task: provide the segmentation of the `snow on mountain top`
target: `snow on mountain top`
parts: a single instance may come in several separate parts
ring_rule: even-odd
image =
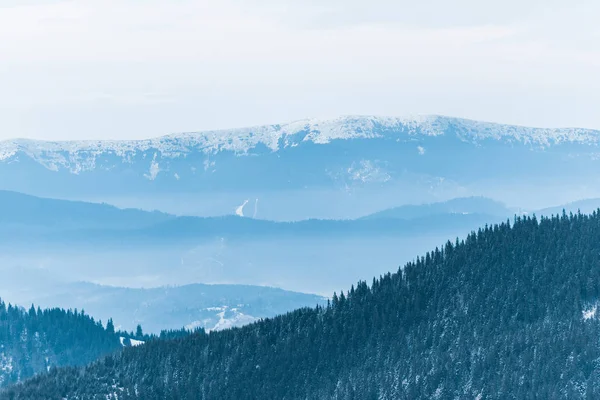
[[[425,124],[432,117],[403,118],[363,117],[340,117],[335,119],[327,120],[307,119],[280,125],[269,125],[235,129],[184,133],[174,134],[152,139],[119,141],[113,140],[55,141],[43,141],[24,139],[9,140],[0,142],[0,160],[6,160],[21,151],[35,159],[43,155],[47,156],[51,153],[66,153],[70,154],[85,153],[89,156],[106,152],[110,152],[123,157],[152,149],[159,151],[163,157],[177,157],[194,150],[200,150],[208,154],[223,151],[232,151],[238,153],[246,153],[261,143],[275,152],[280,148],[282,139],[284,147],[294,144],[289,140],[300,134],[305,134],[300,140],[323,144],[335,139],[369,138],[382,136],[376,132],[378,127],[412,129]]]
[[[466,141],[476,142],[486,139],[493,139],[497,140],[506,139],[527,144],[531,144],[546,147],[555,144],[567,142],[594,144],[600,143],[600,131],[596,130],[581,128],[537,128],[493,123],[471,120],[447,117],[436,117],[436,122],[437,128],[446,131],[450,128],[453,127],[460,138]]]
[[[390,136],[415,135],[434,136],[448,134],[454,134],[464,141],[477,142],[486,139],[506,140],[546,147],[550,145],[565,142],[573,142],[597,144],[600,140],[600,131],[577,128],[563,128],[553,129],[521,127],[439,116],[393,117],[359,116],[345,116],[332,119],[307,119],[279,125],[269,125],[235,129],[174,134],[152,139],[119,141],[113,140],[57,141],[44,141],[19,139],[0,142],[0,161],[9,159],[21,152],[38,161],[43,160],[47,168],[54,169],[67,165],[77,165],[82,170],[93,168],[96,156],[100,154],[110,153],[123,158],[124,162],[130,162],[137,153],[152,150],[160,153],[162,158],[176,158],[194,151],[213,154],[223,151],[231,151],[241,155],[262,144],[273,151],[286,147],[295,146],[302,142],[312,142],[318,144],[325,144],[337,139],[378,138]]]

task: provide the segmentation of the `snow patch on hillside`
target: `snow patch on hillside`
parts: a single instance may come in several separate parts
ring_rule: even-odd
[[[243,210],[245,206],[246,206],[249,201],[249,199],[246,199],[241,205],[236,208],[235,213],[237,216],[244,217],[244,215]]]
[[[587,320],[595,318],[597,311],[598,305],[597,303],[587,307],[582,310],[582,319]]]
[[[143,341],[130,338],[128,339],[124,337],[119,337],[120,341],[120,343],[122,346],[126,346],[131,345],[129,346],[135,347],[144,344],[145,342]]]
[[[12,373],[13,369],[13,359],[11,356],[7,356],[3,351],[1,354],[0,352],[0,387],[4,385],[4,384],[7,380],[7,376],[8,376]]]
[[[222,312],[218,314],[219,320],[216,325],[212,328],[210,330],[218,331],[221,330],[245,325],[249,324],[258,320],[259,319],[249,315],[246,315],[240,312],[235,308],[230,310],[234,313],[227,318],[225,317],[226,311],[222,311]]]
[[[390,180],[392,178],[379,161],[365,160],[361,160],[352,164],[347,171],[348,176],[351,180],[366,183],[371,183],[375,182],[384,183]]]
[[[160,171],[160,168],[158,162],[156,161],[157,155],[155,152],[152,162],[151,162],[148,174],[143,175],[148,179],[154,181],[158,175]]]
[[[226,305],[221,307],[214,307],[206,308],[207,311],[220,311],[215,314],[215,318],[206,318],[208,319],[194,321],[184,327],[189,330],[194,330],[200,328],[204,328],[206,332],[217,331],[230,328],[243,326],[254,322],[261,319],[242,313],[238,307],[230,308]]]
[[[4,353],[0,353],[0,370],[2,373],[6,373],[10,374],[13,370],[13,360],[12,356],[8,356],[3,352]]]

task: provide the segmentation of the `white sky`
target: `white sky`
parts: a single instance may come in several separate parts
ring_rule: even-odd
[[[326,117],[348,114],[402,115],[433,113],[524,125],[600,127],[600,1],[575,0],[409,0],[67,0],[0,0],[0,138],[29,137],[46,139],[139,138],[178,132],[284,122],[307,117]]]

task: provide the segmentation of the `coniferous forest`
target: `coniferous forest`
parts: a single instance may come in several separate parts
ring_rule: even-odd
[[[446,399],[600,399],[600,322],[595,313],[600,293],[600,211],[589,215],[563,215],[551,218],[522,217],[499,225],[483,227],[462,240],[449,242],[391,273],[369,282],[360,282],[348,290],[334,295],[329,305],[312,309],[306,308],[244,327],[208,334],[201,332],[174,340],[155,341],[111,355],[86,367],[56,369],[1,392],[1,399],[413,399],[419,398]]]
[[[106,328],[98,321],[77,310],[48,309],[42,310],[33,306],[28,311],[4,302],[0,300],[0,387],[25,379],[54,367],[61,366],[85,365],[105,355],[122,348],[119,337],[115,332],[112,320],[108,322]]]
[[[164,330],[158,335],[144,334],[141,325],[137,327],[136,332],[116,331],[113,321],[109,319],[104,327],[101,321],[96,321],[83,311],[59,309],[61,308],[42,309],[31,306],[28,311],[20,307],[0,301],[0,387],[4,387],[24,380],[57,367],[70,366],[83,366],[97,360],[102,357],[134,345],[132,339],[138,343],[143,343],[155,340],[166,340],[188,336],[192,331],[183,328],[179,330]],[[192,332],[203,332],[201,328]]]

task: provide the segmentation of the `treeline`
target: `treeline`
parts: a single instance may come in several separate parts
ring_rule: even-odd
[[[193,333],[203,333],[205,328],[199,327],[191,330],[186,328],[162,330],[158,335],[144,333],[142,326],[138,324],[135,332],[118,331],[117,333],[119,337],[127,340],[133,339],[139,341],[146,342],[154,340],[168,340],[186,337]],[[112,326],[114,327],[112,319],[109,319],[108,326]]]
[[[593,314],[600,295],[600,212],[589,215],[565,215],[549,218],[524,217],[497,225],[483,227],[462,241],[450,242],[409,263],[395,273],[382,276],[368,284],[362,281],[348,291],[334,295],[328,306],[302,309],[241,328],[207,334],[203,332],[168,341],[151,341],[144,346],[126,349],[83,368],[56,369],[3,392],[0,397],[10,399],[346,399],[529,399],[600,399],[600,320]]]
[[[136,331],[131,333],[116,331],[112,320],[108,320],[105,328],[101,321],[97,321],[83,311],[54,308],[43,310],[32,305],[28,310],[11,304],[7,304],[0,299],[0,387],[21,381],[56,367],[69,366],[82,366],[131,345],[131,338],[144,342],[179,338],[189,335],[190,331],[184,329],[163,331],[159,336],[144,334],[141,325]]]
[[[82,311],[57,309],[48,309],[42,310],[33,306],[28,310],[0,301],[0,386],[23,380],[41,372],[45,372],[54,366],[79,365],[84,365],[93,361],[122,347],[119,338],[115,332],[105,329],[100,321],[96,321]]]

